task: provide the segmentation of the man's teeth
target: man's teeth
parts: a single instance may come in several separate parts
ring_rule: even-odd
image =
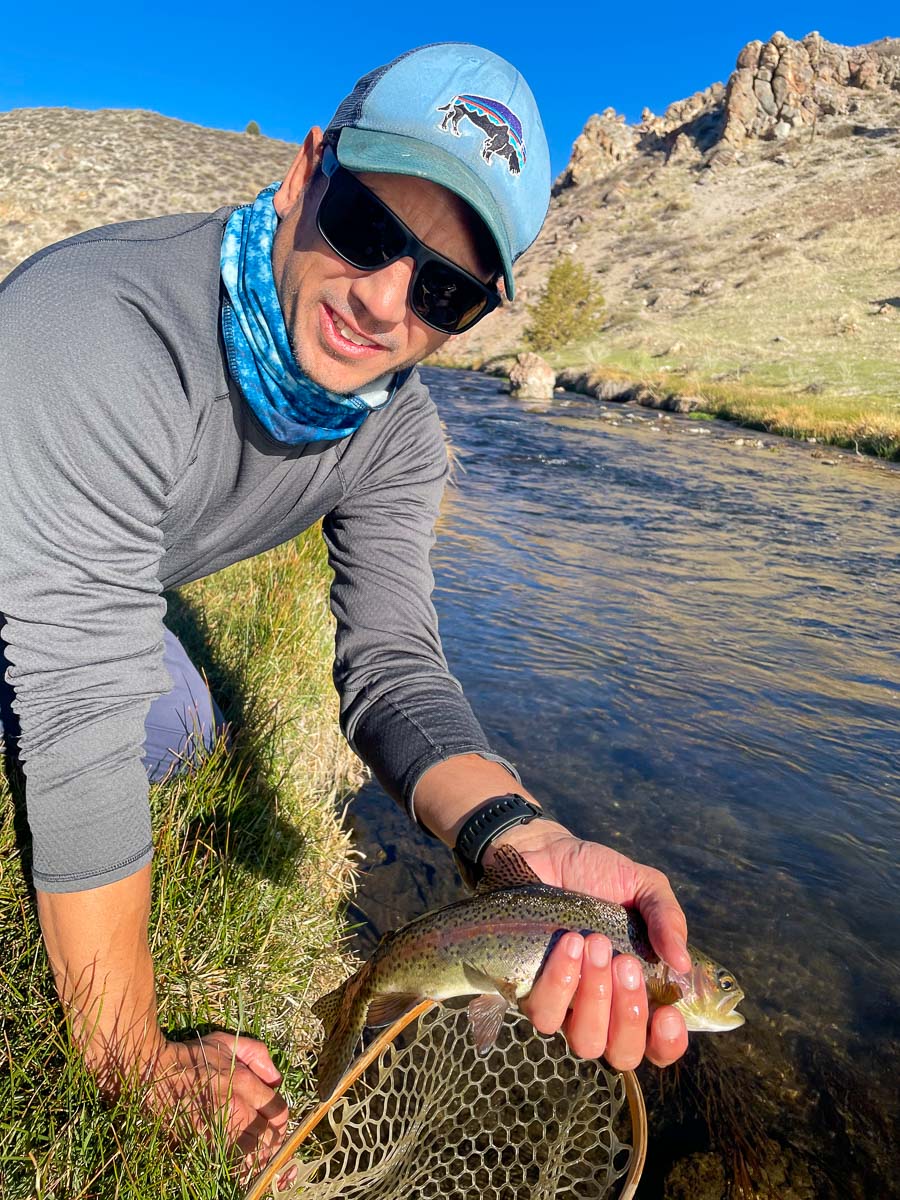
[[[360,346],[374,346],[374,343],[358,335],[352,331],[338,319],[336,317],[335,323],[338,330],[342,337]]]

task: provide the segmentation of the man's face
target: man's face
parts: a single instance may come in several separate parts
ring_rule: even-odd
[[[414,364],[441,346],[449,336],[430,327],[415,316],[406,303],[414,264],[408,257],[374,271],[357,270],[337,255],[319,234],[314,217],[327,181],[317,172],[292,205],[281,216],[272,251],[274,278],[294,356],[303,371],[318,384],[338,393],[355,393],[381,376]],[[479,259],[468,206],[449,191],[429,181],[407,176],[361,173],[357,176],[402,220],[423,243],[488,283],[490,268]]]

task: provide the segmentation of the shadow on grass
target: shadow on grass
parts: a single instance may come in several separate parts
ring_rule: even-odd
[[[297,869],[305,850],[305,840],[300,831],[279,813],[277,785],[272,781],[271,736],[277,718],[274,708],[269,719],[262,720],[257,706],[262,702],[248,693],[246,677],[217,653],[213,635],[195,608],[180,593],[167,593],[167,624],[181,641],[188,655],[204,677],[227,722],[227,751],[224,747],[194,773],[193,807],[199,809],[189,822],[185,836],[188,846],[201,845],[220,858],[235,862],[255,874],[279,884]],[[175,779],[170,786],[176,786],[184,780]]]

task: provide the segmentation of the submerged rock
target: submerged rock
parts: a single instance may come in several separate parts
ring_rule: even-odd
[[[724,1165],[720,1157],[713,1153],[696,1153],[677,1161],[667,1175],[664,1187],[664,1200],[724,1200],[726,1193],[726,1177]]]

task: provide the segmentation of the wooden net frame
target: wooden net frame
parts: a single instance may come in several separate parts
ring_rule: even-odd
[[[420,1019],[433,1031],[441,1021],[449,1029],[464,1029],[465,1010],[447,1008],[426,999],[379,1034],[355,1060],[330,1097],[309,1112],[248,1189],[244,1200],[292,1200],[296,1197],[374,1197],[395,1194],[378,1179],[387,1173],[380,1161],[421,1149],[426,1160],[433,1145],[429,1120],[417,1125],[404,1113],[406,1134],[390,1134],[398,1105],[384,1102],[367,1132],[353,1122],[385,1084],[404,1069],[415,1077],[415,1066],[409,1056],[423,1034],[419,1027],[401,1051],[398,1047],[408,1026]],[[639,1083],[631,1070],[615,1076],[597,1063],[572,1058],[560,1034],[544,1039],[519,1013],[507,1014],[507,1050],[518,1034],[518,1064],[536,1055],[527,1048],[553,1047],[547,1058],[567,1066],[545,1084],[533,1071],[528,1086],[535,1092],[560,1095],[577,1090],[585,1104],[592,1088],[598,1096],[605,1090],[591,1128],[582,1123],[568,1132],[575,1159],[585,1147],[583,1187],[569,1178],[565,1195],[633,1200],[645,1163],[648,1136],[646,1111]],[[411,1187],[408,1172],[396,1174],[397,1200],[419,1200],[419,1194],[480,1197],[484,1192],[484,1174],[495,1161],[499,1172],[508,1168],[511,1150],[504,1168],[494,1147],[479,1162],[480,1175],[465,1175],[465,1154],[475,1155],[471,1137],[458,1128],[466,1147],[459,1155],[460,1170],[432,1194],[424,1183]],[[514,1193],[525,1197],[555,1195],[550,1179],[562,1160],[558,1153],[556,1163],[542,1163],[540,1184],[533,1191],[519,1168]],[[342,1154],[316,1146],[310,1158],[302,1154],[321,1123],[339,1148],[343,1136]],[[502,1057],[498,1061],[503,1068],[495,1086],[499,1092],[516,1078],[516,1067],[506,1067]],[[612,1131],[613,1120],[620,1124],[626,1110],[630,1121],[630,1146]],[[477,1096],[484,1116],[496,1115],[498,1105],[494,1097]],[[589,1163],[598,1148],[604,1154],[599,1171]],[[476,1095],[475,1084],[460,1099],[464,1115],[467,1095]],[[557,1143],[566,1146],[566,1131],[557,1128]],[[612,1163],[627,1153],[627,1170]],[[374,1146],[371,1128],[385,1131]],[[361,1100],[353,1095],[357,1083],[364,1093]],[[543,1141],[539,1129],[533,1139],[539,1147]],[[401,1097],[412,1093],[400,1086]],[[341,1179],[352,1180],[344,1190]]]

